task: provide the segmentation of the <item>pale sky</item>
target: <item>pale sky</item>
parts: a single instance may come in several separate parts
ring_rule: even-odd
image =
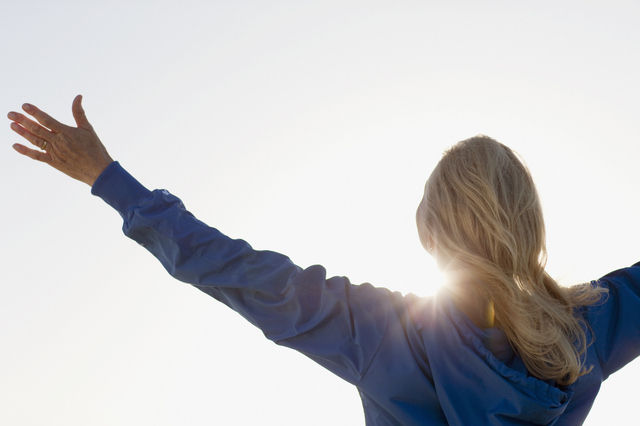
[[[567,284],[590,280],[640,260],[640,203],[638,196],[640,145],[640,3],[632,1],[490,1],[482,2],[388,1],[107,1],[11,1],[0,12],[0,104],[5,114],[28,101],[71,125],[71,99],[82,93],[88,117],[113,157],[150,189],[165,188],[179,196],[196,216],[232,237],[248,240],[255,248],[283,252],[302,267],[320,263],[333,275],[425,296],[434,291],[439,279],[435,265],[419,244],[413,218],[426,179],[448,145],[482,132],[518,150],[532,170],[543,200],[547,223],[550,273]],[[10,130],[8,119],[1,133],[0,177],[3,185],[0,308],[0,423],[15,425],[301,425],[364,425],[358,391],[296,352],[274,345],[236,314],[190,286],[173,280],[150,254],[122,235],[120,216],[88,191],[89,187],[15,153],[10,146],[21,139]],[[637,360],[605,382],[586,425],[625,424],[635,417],[640,364]]]

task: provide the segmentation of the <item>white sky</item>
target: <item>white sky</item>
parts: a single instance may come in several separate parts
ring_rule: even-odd
[[[640,3],[631,1],[444,2],[426,1],[188,1],[22,1],[4,4],[0,16],[0,109],[6,113],[29,101],[71,125],[70,101],[81,92],[88,116],[114,158],[150,188],[166,188],[179,196],[198,217],[233,237],[247,239],[254,247],[284,252],[301,266],[322,263],[330,273],[406,292],[429,295],[438,279],[433,262],[419,247],[413,217],[426,179],[446,146],[479,133],[489,134],[522,154],[534,173],[546,210],[550,273],[568,283],[590,280],[640,260],[640,202],[637,197],[640,119]],[[257,329],[197,290],[171,279],[152,256],[122,235],[119,215],[89,193],[88,187],[14,153],[10,146],[21,139],[10,131],[7,121],[1,135],[0,176],[3,188],[0,305],[0,423],[16,425],[208,425],[212,424],[347,425],[365,424],[357,391],[299,354],[266,341]],[[624,424],[635,415],[640,364],[635,362],[605,383],[587,424]]]

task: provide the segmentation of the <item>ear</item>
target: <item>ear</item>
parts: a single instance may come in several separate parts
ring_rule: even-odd
[[[428,238],[427,236],[426,246],[426,250],[430,253],[432,253],[434,248],[435,244],[432,237],[430,235]]]

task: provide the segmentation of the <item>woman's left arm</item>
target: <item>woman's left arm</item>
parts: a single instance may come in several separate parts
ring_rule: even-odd
[[[344,277],[327,278],[325,269],[318,265],[303,269],[292,263],[286,256],[271,251],[256,251],[247,242],[229,238],[198,220],[186,210],[181,201],[166,191],[149,191],[112,160],[87,119],[79,96],[73,101],[72,112],[78,127],[65,126],[29,103],[22,108],[38,121],[35,122],[19,112],[10,112],[11,128],[41,151],[14,144],[16,151],[33,159],[48,164],[73,178],[92,186],[92,193],[99,196],[118,211],[124,219],[124,233],[149,250],[175,278],[193,285],[233,309],[262,330],[265,336],[277,343],[298,350],[349,382],[356,383],[362,378],[376,353],[386,331],[391,302],[388,290],[377,289],[368,284],[354,286]]]
[[[355,384],[362,378],[373,359],[386,331],[391,305],[389,290],[375,288],[369,284],[352,285],[346,277],[327,277],[325,269],[318,265],[304,269],[297,266],[287,257],[276,252],[254,250],[246,241],[230,238],[195,218],[178,198],[163,190],[148,191],[115,161],[102,173],[92,188],[92,193],[100,197],[119,212],[124,221],[123,232],[144,247],[159,260],[170,275],[179,280],[191,284],[234,310],[260,329],[268,339],[301,352],[342,378]]]

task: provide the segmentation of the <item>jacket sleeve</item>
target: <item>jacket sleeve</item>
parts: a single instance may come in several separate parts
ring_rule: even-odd
[[[620,369],[640,355],[640,262],[630,267],[614,271],[599,279],[598,284],[608,288],[608,294],[604,296],[604,301],[588,308],[588,320],[595,337],[594,343],[603,374],[603,379]]]
[[[344,277],[327,278],[325,269],[318,265],[303,269],[295,265],[286,256],[270,251],[256,251],[245,241],[232,239],[195,218],[176,197],[163,190],[148,191],[116,162],[106,169],[94,184],[92,193],[100,197],[119,212],[124,221],[123,229],[125,234],[143,246],[156,257],[173,277],[194,286],[233,309],[264,332],[266,337],[278,344],[290,347],[301,352],[347,381],[357,383],[365,373],[380,344],[386,329],[390,306],[388,290],[375,288],[368,284],[354,286]]]

